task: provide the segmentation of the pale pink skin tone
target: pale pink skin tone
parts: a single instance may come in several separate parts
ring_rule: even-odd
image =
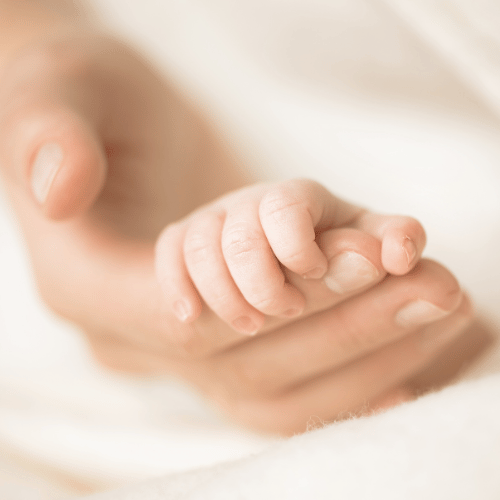
[[[53,20],[54,8],[44,11],[44,1],[33,2],[29,16],[42,21],[27,33],[23,33],[23,15],[14,0],[0,0],[0,35],[5,22],[11,37],[0,36],[0,161],[7,190],[26,237],[40,293],[50,308],[81,326],[99,360],[116,369],[177,376],[189,382],[237,421],[260,431],[288,434],[305,431],[311,420],[330,421],[352,412],[385,407],[410,398],[415,385],[411,382],[459,337],[472,320],[472,306],[452,274],[437,262],[419,259],[426,240],[421,224],[409,217],[376,215],[342,201],[318,184],[307,180],[293,180],[273,185],[249,183],[248,166],[241,164],[199,113],[194,112],[157,72],[130,48],[97,32],[88,21],[77,20],[70,14]],[[38,160],[41,151],[59,167],[41,187]],[[370,262],[375,273],[363,272],[363,281],[355,264]],[[440,380],[437,371],[424,385]]]

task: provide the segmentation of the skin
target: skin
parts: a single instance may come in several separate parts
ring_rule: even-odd
[[[29,6],[2,0],[0,34],[0,162],[6,189],[24,232],[40,293],[50,308],[81,326],[97,358],[113,369],[181,377],[239,423],[261,431],[287,435],[306,430],[312,418],[323,422],[409,400],[415,391],[442,383],[441,369],[419,386],[416,376],[434,363],[446,363],[444,355],[457,338],[474,345],[474,335],[462,336],[474,317],[471,304],[452,274],[439,263],[419,259],[426,239],[420,223],[408,217],[376,215],[341,201],[318,184],[304,180],[248,187],[250,170],[225,143],[206,117],[191,108],[179,93],[146,60],[124,44],[102,33],[89,19],[64,9],[65,3],[30,2]],[[375,279],[360,288],[339,293],[328,288],[325,279],[334,257],[346,251],[362,255],[378,270]],[[33,191],[32,178],[38,155],[47,144],[61,148],[61,165],[43,199]],[[400,311],[417,300],[432,304],[439,315],[401,316]],[[235,328],[234,320],[249,317],[257,328]],[[23,27],[27,18],[39,20],[28,33]],[[215,262],[215,266],[201,266],[203,252]],[[404,245],[411,240],[416,250],[410,259]],[[180,299],[188,305],[181,314],[176,306]],[[291,224],[276,223],[278,213]],[[237,250],[250,241],[249,252]],[[247,266],[257,258],[258,269]],[[468,361],[467,348],[460,357]]]
[[[157,275],[169,302],[181,321],[192,321],[201,315],[203,301],[222,319],[240,333],[255,334],[265,325],[268,316],[297,317],[334,304],[379,282],[388,274],[405,275],[417,263],[425,242],[425,232],[416,220],[408,217],[375,215],[343,201],[333,195],[318,183],[301,178],[272,185],[258,184],[233,192],[197,210],[182,220],[169,225],[161,234],[156,249]],[[320,284],[309,286],[308,301],[299,289],[309,285],[302,282],[322,280],[322,284],[329,286],[337,294],[334,299]],[[361,268],[351,259],[361,255]],[[341,270],[337,258],[343,263]]]

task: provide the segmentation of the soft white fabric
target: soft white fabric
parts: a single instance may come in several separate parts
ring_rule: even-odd
[[[258,455],[227,465],[147,482],[115,492],[93,496],[89,500],[243,500],[279,499],[298,500],[313,498],[317,500],[337,498],[347,499],[442,500],[498,499],[500,495],[500,479],[497,472],[497,465],[500,458],[500,427],[497,422],[500,409],[500,377],[499,375],[443,391],[377,416],[344,422],[292,438]]]
[[[500,265],[497,255],[500,244],[500,155],[498,114],[500,110],[500,12],[495,0],[140,0],[101,0],[96,4],[115,28],[150,53],[180,87],[210,112],[262,176],[273,178],[306,176],[318,179],[336,193],[379,210],[413,214],[423,222],[428,234],[428,255],[443,261],[454,271],[496,330],[500,324]],[[229,426],[214,415],[198,398],[176,382],[135,380],[109,374],[95,367],[78,332],[43,309],[35,295],[22,243],[6,208],[0,218],[0,444],[32,464],[31,471],[57,470],[91,488],[111,487],[166,474],[174,474],[206,467],[202,471],[173,476],[109,496],[115,500],[185,498],[423,498],[499,498],[493,466],[498,462],[498,377],[482,378],[472,385],[461,385],[374,418],[341,424],[280,444]],[[498,350],[473,371],[475,378],[499,370]],[[40,488],[38,498],[51,498],[51,494]],[[233,461],[257,452],[261,455],[239,462]]]

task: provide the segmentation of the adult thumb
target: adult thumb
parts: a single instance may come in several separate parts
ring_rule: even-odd
[[[30,113],[17,119],[14,127],[16,131],[12,145],[16,150],[11,157],[16,178],[24,183],[33,200],[48,218],[59,220],[69,218],[84,212],[92,205],[104,185],[106,174],[106,157],[102,146],[91,125],[75,112],[67,109],[52,109]]]

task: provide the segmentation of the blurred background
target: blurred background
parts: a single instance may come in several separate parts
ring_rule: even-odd
[[[486,0],[238,0],[95,0],[93,5],[102,22],[149,57],[208,117],[261,178],[273,179],[305,176],[319,180],[338,195],[376,210],[413,215],[421,220],[428,233],[427,255],[443,262],[456,274],[494,330],[500,323],[500,262],[497,256],[500,245],[500,155],[499,126],[500,100],[500,5]],[[27,488],[36,484],[41,498],[52,498],[55,492],[82,493],[166,473],[177,472],[241,457],[264,448],[271,441],[226,425],[198,397],[174,381],[133,379],[109,373],[95,365],[78,330],[51,315],[37,298],[22,240],[8,207],[2,202],[0,223],[0,441],[5,451],[0,459],[0,479]],[[473,372],[475,376],[497,368],[494,354]]]

